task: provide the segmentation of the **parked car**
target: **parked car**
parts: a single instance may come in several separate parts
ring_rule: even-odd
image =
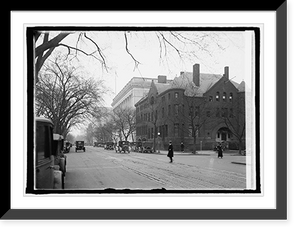
[[[116,153],[119,152],[121,153],[122,152],[126,153],[124,152],[130,153],[129,146],[131,144],[127,141],[119,141],[118,144],[115,149]]]
[[[104,149],[109,150],[113,150],[114,148],[114,142],[106,142],[105,147],[104,145]]]
[[[148,141],[142,143],[142,145],[141,152],[144,153],[152,153],[154,152],[153,143],[154,142],[146,142]]]
[[[65,153],[69,153],[70,152],[71,144],[69,141],[64,141],[64,147],[63,152]]]
[[[37,189],[63,189],[64,187],[63,180],[64,182],[64,176],[62,171],[60,171],[64,169],[60,165],[60,159],[62,155],[62,138],[58,138],[58,142],[54,142],[53,127],[53,122],[49,119],[40,117],[36,117],[36,127],[35,152],[35,165],[34,188]]]
[[[85,150],[84,141],[76,141],[76,146],[75,151],[77,152],[79,150],[83,150],[85,153]]]

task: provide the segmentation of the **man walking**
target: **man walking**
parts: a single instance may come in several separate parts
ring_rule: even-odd
[[[174,155],[173,150],[173,146],[171,141],[169,141],[168,154],[167,155],[170,159],[170,163],[174,162],[173,161],[173,157]]]
[[[218,158],[223,158],[223,149],[221,143],[217,146],[218,156]]]
[[[184,145],[182,141],[181,144],[181,152],[184,152]]]

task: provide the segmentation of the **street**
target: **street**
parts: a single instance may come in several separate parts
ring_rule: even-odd
[[[124,154],[117,153],[113,150],[105,150],[101,147],[96,147],[86,146],[86,152],[79,151],[76,154],[74,146],[67,155],[67,171],[65,181],[65,189],[79,190],[82,189],[94,189],[101,190],[109,188],[120,189],[140,189],[147,190],[164,188],[168,190],[190,190],[231,189],[242,190],[246,188],[246,165],[242,165],[246,158],[243,156],[236,156],[224,155],[223,159],[218,159],[216,153],[212,152],[206,155],[174,154],[174,163],[169,163],[169,159],[163,151],[161,154],[139,153],[133,152]]]

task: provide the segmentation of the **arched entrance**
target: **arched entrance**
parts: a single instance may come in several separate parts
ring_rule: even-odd
[[[225,127],[222,127],[218,129],[216,135],[216,141],[219,142],[229,142],[231,140],[232,134],[229,128]]]

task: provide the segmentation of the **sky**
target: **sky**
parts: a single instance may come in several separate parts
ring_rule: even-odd
[[[81,53],[77,53],[77,57],[71,56],[73,65],[80,67],[87,76],[92,77],[97,80],[102,80],[104,84],[109,90],[108,94],[104,98],[104,106],[111,107],[112,100],[119,91],[129,82],[132,77],[142,77],[157,78],[158,75],[167,75],[167,79],[173,79],[183,71],[192,72],[192,66],[196,63],[200,64],[200,73],[206,73],[223,74],[225,66],[229,66],[229,78],[239,83],[246,79],[245,74],[249,65],[249,34],[244,32],[222,31],[217,32],[211,31],[175,31],[171,32],[161,31],[121,31],[87,31],[86,35],[96,43],[100,48],[108,69],[105,69],[97,59],[85,55]],[[91,53],[96,50],[96,46],[82,34],[80,35],[81,31],[76,31],[67,36],[61,43],[75,47],[77,46],[87,53]],[[68,49],[60,45],[49,58],[57,52],[68,53]],[[137,68],[131,54],[139,63]],[[50,38],[58,33],[59,32],[50,32]],[[100,59],[103,59],[96,53],[93,54]],[[176,49],[180,50],[181,53],[179,57]],[[42,38],[40,38],[37,44],[41,43]],[[126,40],[128,53],[126,50]],[[161,40],[164,36],[165,41]],[[74,55],[73,50],[70,54]]]

